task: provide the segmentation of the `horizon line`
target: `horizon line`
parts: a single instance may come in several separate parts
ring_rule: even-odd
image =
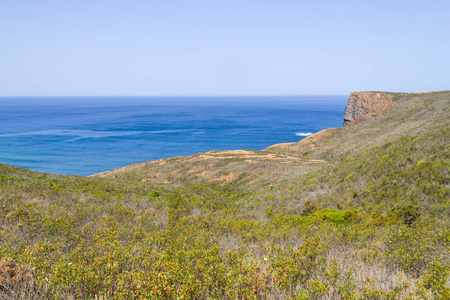
[[[256,94],[254,95],[50,95],[16,96],[0,96],[0,99],[5,98],[89,98],[119,98],[123,97],[144,98],[155,97],[164,98],[187,97],[249,97],[285,97],[308,96],[347,96],[350,94],[291,94],[269,95],[260,95]]]
[[[348,96],[352,93],[357,92],[370,92],[393,93],[420,94],[425,93],[442,92],[446,92],[450,91],[450,90],[439,90],[427,91],[415,92],[397,91],[367,90],[362,90],[343,94],[342,93],[330,94],[332,93],[322,94],[231,94],[227,95],[221,94],[215,94],[181,95],[8,95],[0,95],[0,99],[5,98],[72,98],[103,98],[108,97],[112,98],[127,97],[139,98],[150,97],[173,98],[178,97],[284,97],[307,96]]]

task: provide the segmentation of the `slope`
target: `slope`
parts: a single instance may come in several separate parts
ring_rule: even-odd
[[[248,173],[253,160],[259,160],[254,185],[248,185],[246,180],[232,180],[223,187],[219,182],[200,185],[173,175],[170,183],[158,184],[146,179],[155,169],[140,171],[141,165],[135,165],[137,172],[113,173],[104,177],[63,176],[40,173],[0,164],[0,299],[330,299],[450,299],[450,133],[447,108],[449,101],[448,92],[427,94],[395,95],[401,97],[385,113],[311,139],[296,144],[300,150],[281,155],[270,151],[212,152],[192,156],[184,168],[194,168],[202,158],[211,169],[211,178],[218,178],[222,168],[241,168]],[[180,158],[163,161],[177,170]],[[306,164],[309,158],[326,159],[327,163]],[[309,144],[315,141],[316,150],[303,150],[302,144]]]
[[[340,128],[327,129],[305,138],[296,143],[280,144],[272,146],[263,151],[240,150],[236,151],[215,151],[193,155],[140,163],[94,175],[98,177],[118,177],[157,183],[203,183],[208,182],[237,187],[256,188],[262,185],[301,177],[310,172],[321,168],[325,165],[351,153],[360,153],[407,135],[416,135],[447,127],[450,119],[450,110],[447,109],[450,103],[450,91],[411,94],[401,93],[381,93],[392,96],[393,104],[386,105],[387,111],[375,117],[370,116],[362,122]],[[377,100],[380,93],[369,93],[368,98],[372,97]]]

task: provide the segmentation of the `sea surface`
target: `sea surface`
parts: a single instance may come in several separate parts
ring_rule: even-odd
[[[214,150],[226,150],[245,149],[262,150],[276,143],[296,142],[305,137],[326,128],[341,126],[348,96],[213,97],[60,97],[0,98],[0,162],[37,171],[59,174],[89,175],[139,162]]]

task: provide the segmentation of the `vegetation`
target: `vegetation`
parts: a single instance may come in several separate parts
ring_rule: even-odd
[[[0,298],[5,299],[450,299],[450,217],[449,154],[450,129],[446,125],[413,135],[402,135],[387,142],[358,151],[350,152],[334,148],[334,154],[327,164],[317,164],[289,180],[280,178],[269,181],[266,173],[256,184],[248,184],[248,179],[216,182],[183,180],[154,185],[135,174],[114,174],[108,178],[50,175],[0,164]],[[283,159],[278,166],[273,158],[266,166],[292,174],[302,164],[294,164],[292,171]],[[351,134],[360,129],[348,129]]]

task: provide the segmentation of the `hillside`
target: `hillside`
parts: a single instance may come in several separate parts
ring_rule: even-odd
[[[393,103],[389,105],[386,111],[375,117],[371,116],[366,120],[357,124],[357,126],[349,126],[333,129],[327,129],[319,139],[312,136],[308,137],[298,143],[275,145],[266,149],[271,152],[289,155],[290,154],[302,155],[308,151],[312,152],[307,157],[321,158],[325,159],[338,158],[353,153],[360,153],[368,150],[376,146],[380,146],[404,136],[413,136],[448,127],[450,116],[449,105],[450,91],[445,91],[441,92],[417,93],[389,93],[392,97]]]
[[[0,164],[0,299],[450,299],[450,110],[450,91],[418,94],[376,93],[378,99],[389,100],[384,105],[353,106],[349,126],[325,130],[295,143],[275,145],[263,151],[216,151],[137,164],[89,177],[46,174]],[[359,94],[353,103],[368,103],[373,100],[370,93]]]
[[[354,154],[363,152],[375,147],[408,135],[414,136],[448,126],[450,115],[449,105],[450,91],[412,94],[403,93],[352,93],[363,98],[367,94],[367,98],[376,100],[385,99],[379,94],[391,96],[392,100],[377,108],[370,107],[366,114],[368,119],[354,126],[327,129],[305,138],[296,143],[280,144],[272,146],[263,151],[238,150],[234,151],[215,151],[188,156],[171,158],[141,163],[94,175],[100,177],[118,177],[157,183],[168,183],[172,182],[197,183],[211,182],[235,186],[259,183],[266,184],[300,177],[350,153]],[[376,109],[380,110],[379,116],[374,117]]]

